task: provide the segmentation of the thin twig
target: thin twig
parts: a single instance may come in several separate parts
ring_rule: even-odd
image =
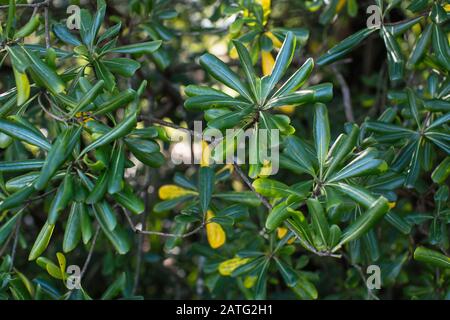
[[[83,276],[85,273],[90,262],[94,249],[99,233],[100,229],[100,225],[97,225],[96,230],[94,236],[92,240],[91,246],[89,250],[88,255],[83,266],[80,276],[80,281],[83,277]]]
[[[248,177],[246,176],[238,165],[237,163],[233,163],[233,166],[235,170],[248,187],[252,190],[251,191],[255,193],[255,194],[269,211],[273,210],[272,209],[272,207],[268,200],[266,198],[256,191]]]
[[[50,0],[46,0],[41,2],[36,3],[32,3],[28,4],[29,3],[23,4],[15,4],[16,7],[34,8],[37,8],[41,6],[48,6]],[[0,9],[8,9],[9,7],[9,5],[2,5],[1,4]]]
[[[123,210],[123,211],[128,222],[130,226],[133,231],[134,232],[138,234],[150,235],[154,235],[166,237],[185,238],[190,236],[198,232],[204,228],[209,222],[209,221],[202,222],[199,226],[192,230],[186,233],[177,234],[154,231],[142,230],[140,228],[136,228],[129,214],[126,210]]]
[[[357,264],[353,263],[349,257],[345,254],[342,254],[342,255],[347,262],[348,263],[354,267],[358,272],[363,282],[366,285],[367,289],[367,294],[369,299],[370,297],[375,300],[379,300],[379,299],[372,291],[367,285],[367,280],[365,276],[361,267]]]
[[[345,79],[342,74],[338,69],[336,66],[332,65],[331,67],[336,77],[336,78],[340,85],[343,98],[343,101],[346,119],[349,122],[353,122],[355,121],[353,112],[351,96],[349,87]]]
[[[17,245],[18,242],[20,229],[22,217],[20,215],[16,224],[14,235],[14,240],[11,252],[11,260],[10,271],[12,270],[16,253]]]
[[[45,29],[45,37],[46,47],[47,49],[50,48],[50,38],[49,21],[48,6],[46,6],[44,7],[44,11]]]

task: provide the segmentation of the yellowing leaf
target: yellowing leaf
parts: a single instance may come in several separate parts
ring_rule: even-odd
[[[250,259],[248,258],[241,258],[237,257],[225,261],[219,264],[218,270],[221,275],[225,276],[229,276],[236,269],[242,265],[246,264]]]
[[[47,272],[54,278],[63,280],[63,276],[61,273],[60,268],[58,268],[55,264],[51,263],[50,265],[50,263],[46,265],[46,268]]]
[[[255,284],[258,278],[256,277],[258,276],[247,276],[246,278],[245,276],[244,283],[244,287],[248,289],[252,288]]]
[[[30,95],[30,86],[28,78],[26,74],[27,73],[21,73],[13,67],[13,71],[15,79],[17,90],[17,105],[19,106],[26,102],[28,99]]]
[[[159,188],[158,194],[160,199],[164,200],[168,200],[181,197],[181,196],[188,195],[193,195],[197,194],[197,192],[180,187],[176,185],[164,185]]]
[[[66,259],[63,253],[59,252],[56,253],[56,254],[60,269],[61,275],[63,279],[64,280],[65,280],[66,268]]]
[[[444,7],[444,8],[446,12],[450,12],[450,4],[446,4]]]
[[[275,61],[271,53],[267,51],[263,51],[261,52],[262,60],[262,67],[263,75],[270,75],[272,72]]]
[[[223,229],[220,224],[213,222],[211,222],[206,224],[206,228],[207,238],[210,245],[213,249],[219,248],[220,247],[225,243],[226,239],[226,235]],[[207,221],[213,218],[214,217],[214,213],[210,210],[207,211],[207,215],[206,217]]]
[[[388,202],[388,205],[390,209],[391,209],[395,208],[396,204],[396,202]]]
[[[239,57],[237,51],[237,49],[233,46],[230,51],[229,53],[230,57],[230,58],[234,59],[238,59]]]

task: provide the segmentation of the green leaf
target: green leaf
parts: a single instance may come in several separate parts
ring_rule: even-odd
[[[19,217],[21,216],[22,212],[23,211],[20,211],[17,213],[4,223],[2,225],[0,228],[0,247],[3,243],[8,237],[12,231]]]
[[[247,80],[250,85],[251,92],[253,93],[253,97],[258,100],[259,99],[258,94],[255,71],[253,67],[252,61],[249,53],[245,47],[241,42],[237,40],[233,40],[233,43],[237,51],[242,66],[245,72],[247,79]]]
[[[33,76],[37,78],[39,83],[41,83],[51,92],[55,94],[63,92],[65,89],[65,84],[58,74],[45,63],[32,51],[22,47],[23,53],[30,61],[29,68],[32,72]]]
[[[434,23],[432,27],[433,28],[432,33],[432,44],[434,52],[439,62],[447,71],[450,70],[450,50],[446,34],[442,31],[440,26]]]
[[[35,192],[35,188],[34,187],[30,185],[17,192],[14,193],[0,202],[0,212],[17,207],[23,205],[25,201],[29,200],[31,195]]]
[[[330,83],[325,83],[313,86],[306,89],[301,90],[284,95],[270,100],[268,104],[268,108],[289,105],[297,106],[306,104],[310,103],[323,102],[328,102],[332,100],[333,96],[333,85]]]
[[[135,195],[132,188],[128,186],[126,186],[123,190],[118,192],[113,195],[113,198],[123,207],[131,211],[132,213],[137,214],[141,214],[145,209],[145,205],[141,198]]]
[[[309,77],[314,67],[314,62],[312,58],[308,58],[305,62],[286,82],[277,90],[273,96],[274,97],[282,96],[286,94],[290,93],[296,90],[304,84]]]
[[[91,220],[89,215],[87,206],[83,203],[80,202],[79,205],[78,209],[80,217],[80,226],[83,243],[86,244],[89,242],[93,235],[93,232]]]
[[[318,162],[319,162],[320,172],[322,173],[326,160],[330,142],[330,131],[328,118],[328,114],[326,106],[319,103],[315,105],[314,121],[313,132]]]
[[[42,228],[35,241],[29,255],[28,259],[29,261],[34,260],[37,258],[44,252],[48,245],[54,229],[54,225],[49,224],[46,222]]]
[[[69,215],[65,229],[63,241],[63,251],[66,253],[71,251],[75,249],[81,239],[81,210],[82,204],[78,202],[74,202],[71,207]]]
[[[128,115],[125,119],[112,129],[106,133],[89,145],[80,153],[80,157],[92,150],[107,144],[124,136],[131,132],[131,130],[135,127],[136,123],[136,114],[132,114]]]
[[[119,254],[126,254],[130,249],[130,244],[127,237],[126,233],[122,230],[120,225],[116,225],[116,227],[111,230],[107,223],[103,218],[101,214],[99,214],[97,206],[94,206],[94,213],[97,220],[102,230],[113,245],[116,250]]]
[[[347,179],[353,177],[362,176],[366,176],[380,173],[384,172],[388,169],[388,165],[384,160],[376,159],[374,157],[373,150],[369,149],[364,151],[357,157],[343,168],[328,179],[329,182],[334,182]]]
[[[71,200],[74,192],[73,187],[72,175],[67,173],[66,175],[62,183],[61,183],[51,204],[49,210],[47,221],[50,224],[55,224],[58,218],[60,211],[64,210],[67,206]]]
[[[342,41],[331,49],[327,51],[327,53],[323,55],[317,60],[317,64],[320,66],[326,65],[336,61],[340,59],[350,52],[371,34],[377,30],[376,28],[369,28],[371,29],[366,28],[359,31],[350,36]]]
[[[450,268],[450,258],[434,250],[429,249],[422,246],[419,246],[414,252],[414,259],[418,261],[424,262],[434,266],[446,269]]]
[[[360,132],[358,126],[352,124],[352,128],[348,136],[344,136],[344,140],[342,144],[337,147],[337,151],[335,148],[336,142],[333,146],[330,151],[330,153],[332,156],[329,166],[327,170],[326,177],[333,173],[333,172],[341,163],[348,154],[351,153],[355,146],[356,145],[359,133]]]
[[[404,59],[402,55],[400,47],[395,38],[386,28],[382,27],[381,31],[381,35],[385,43],[387,51],[388,65],[389,77],[391,81],[397,81],[403,79],[404,69]]]
[[[271,75],[267,78],[267,82],[263,82],[263,100],[267,97],[275,86],[280,80],[285,73],[291,62],[295,51],[296,43],[296,38],[292,32],[287,32],[286,36],[282,46],[277,56]]]
[[[434,170],[431,176],[432,179],[435,183],[442,184],[444,183],[450,174],[450,157],[447,156]]]
[[[65,25],[61,24],[54,24],[52,28],[54,33],[59,39],[68,44],[74,45],[75,46],[79,46],[82,44],[78,38],[68,30],[68,29]]]
[[[104,81],[103,80],[99,80],[88,92],[86,92],[78,102],[76,106],[72,109],[69,115],[71,117],[75,116],[77,113],[83,111],[84,108],[94,101],[94,100],[100,93],[104,85]]]
[[[100,176],[97,180],[93,189],[91,190],[89,195],[85,202],[88,204],[94,204],[100,201],[104,196],[107,190],[108,186],[108,182],[109,174],[108,170],[105,170]]]
[[[77,127],[75,126],[71,126],[64,131],[56,140],[49,151],[46,159],[41,171],[40,175],[36,181],[34,185],[36,190],[41,190],[45,188],[48,182],[55,173],[60,167],[68,158],[71,154],[75,146],[79,139],[82,130],[82,126]]]
[[[198,186],[200,202],[200,206],[204,214],[208,210],[214,188],[215,178],[215,174],[213,169],[209,167],[201,167],[199,170],[199,175]]]
[[[120,75],[128,78],[133,76],[135,74],[136,70],[140,68],[141,64],[138,62],[134,60],[126,58],[112,58],[114,59],[103,60],[104,65],[113,73],[116,73]]]
[[[107,100],[99,105],[98,104],[97,110],[92,113],[95,115],[102,115],[109,112],[112,112],[121,107],[129,103],[135,99],[136,97],[136,93],[135,91],[131,89],[126,89],[128,90],[123,91],[117,95],[113,96],[111,99]]]
[[[302,196],[302,194],[294,190],[285,184],[276,180],[264,178],[260,178],[255,180],[254,180],[252,184],[256,191],[260,194],[266,197],[287,197],[291,195],[297,195]]]
[[[248,101],[252,102],[253,100],[248,90],[240,80],[239,78],[226,64],[216,57],[208,53],[206,53],[200,57],[200,63],[205,70],[213,77],[227,86],[237,92]]]
[[[108,51],[109,52],[117,53],[134,54],[147,54],[151,53],[155,51],[161,46],[162,42],[161,40],[158,40],[154,41],[150,41],[146,42],[138,43],[122,46],[120,46]]]
[[[297,284],[298,278],[296,271],[287,263],[278,258],[275,257],[274,259],[279,270],[285,282],[289,287],[293,287]]]
[[[330,230],[328,222],[321,203],[317,199],[309,198],[306,202],[309,212],[311,216],[313,230],[316,235],[318,235],[323,245],[327,246],[329,235]]]
[[[125,155],[124,146],[122,142],[118,141],[116,146],[112,154],[110,166],[110,172],[107,185],[108,185],[108,194],[114,194],[122,190],[123,186],[122,181],[124,176],[125,166]]]
[[[184,105],[187,110],[205,110],[213,108],[226,107],[231,107],[241,109],[252,107],[252,104],[227,96],[205,94],[207,95],[202,95],[190,97],[186,100]]]
[[[333,248],[333,252],[337,250],[344,244],[348,242],[359,238],[369,230],[386,214],[389,209],[388,201],[383,197],[379,197],[366,212],[359,216],[350,226],[345,229],[343,233],[340,241],[338,245]]]
[[[0,119],[0,132],[1,132],[10,136],[13,138],[20,140],[39,147],[47,151],[51,149],[51,144],[47,140],[42,134],[30,129],[17,121],[12,121],[8,120]]]
[[[425,28],[424,30],[417,41],[410,55],[408,63],[411,65],[416,65],[422,59],[425,54],[431,39],[432,29],[432,25],[428,24]]]

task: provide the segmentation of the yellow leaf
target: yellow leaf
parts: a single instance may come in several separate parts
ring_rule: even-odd
[[[280,227],[278,228],[277,229],[277,235],[279,239],[281,239],[285,236],[288,231],[288,229],[284,227]]]
[[[346,0],[339,0],[339,2],[336,8],[336,11],[339,12],[340,12],[346,3]]]
[[[206,224],[206,228],[207,238],[210,245],[213,249],[219,248],[220,247],[225,243],[226,239],[226,235],[223,229],[220,224],[213,222],[211,222]],[[206,217],[207,221],[213,218],[214,217],[214,213],[210,210],[207,211],[207,215]]]
[[[61,275],[63,279],[64,280],[65,280],[66,270],[66,259],[63,253],[59,252],[56,253],[56,254],[60,269]]]
[[[265,34],[266,36],[272,40],[273,46],[277,48],[281,48],[282,44],[282,43],[272,32],[268,31]]]
[[[275,63],[275,61],[271,53],[267,51],[263,51],[261,52],[262,60],[262,67],[263,75],[265,75],[266,76],[271,74],[272,72],[273,67]]]
[[[296,108],[292,105],[285,105],[283,106],[277,107],[277,109],[286,114],[290,115],[294,113],[295,109]]]
[[[450,4],[446,4],[444,7],[444,8],[446,12],[450,12]]]
[[[246,264],[250,259],[248,258],[241,258],[237,257],[225,261],[219,264],[218,270],[221,275],[226,276],[230,276],[235,269],[236,269],[242,265]]]
[[[388,205],[390,209],[395,208],[396,204],[396,202],[388,202]]]
[[[28,99],[30,95],[30,86],[28,78],[26,74],[25,73],[21,73],[13,67],[13,71],[15,79],[17,90],[17,105],[19,106],[26,102]]]
[[[283,227],[278,227],[277,230],[277,236],[280,240],[281,239],[287,234],[288,230],[287,228]],[[289,244],[293,243],[295,241],[295,237],[291,237],[287,242]]]
[[[197,194],[197,192],[180,187],[176,185],[164,185],[159,188],[158,194],[160,199],[164,200],[168,200],[181,197],[181,196],[188,195],[193,195]]]
[[[237,49],[233,46],[230,51],[229,53],[230,57],[230,58],[234,59],[238,59],[239,57],[237,51]]]
[[[63,276],[61,273],[60,268],[58,268],[55,264],[51,263],[50,263],[46,265],[46,268],[47,272],[54,278],[63,280]]]
[[[210,164],[211,155],[211,151],[207,142],[203,140],[202,139],[202,144],[201,142],[202,147],[201,160],[201,164],[200,162],[201,167],[208,167]]]
[[[255,284],[258,278],[256,277],[258,276],[247,276],[244,280],[244,287],[248,289],[252,288]]]

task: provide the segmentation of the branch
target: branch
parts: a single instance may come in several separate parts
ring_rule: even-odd
[[[345,115],[348,122],[353,122],[355,121],[353,111],[351,97],[350,90],[348,85],[345,79],[342,74],[339,71],[335,65],[331,65],[331,68],[335,74],[336,78],[340,85],[342,94],[343,96],[343,102],[345,111]]]
[[[86,271],[91,259],[95,245],[99,234],[100,229],[100,225],[97,225],[97,227],[94,236],[92,240],[91,246],[89,250],[88,255],[83,266],[80,276],[80,281],[82,278]]]
[[[41,2],[36,3],[32,3],[28,4],[29,3],[23,4],[18,4],[14,5],[17,7],[32,8],[38,8],[42,6],[48,6],[50,2],[50,0],[46,0]],[[0,9],[8,9],[9,7],[9,5],[2,5],[1,4]]]
[[[123,211],[130,226],[133,231],[134,232],[138,234],[153,235],[161,236],[165,237],[184,238],[188,237],[198,232],[204,228],[209,222],[210,221],[202,222],[199,226],[192,230],[186,233],[177,234],[160,232],[156,231],[141,230],[141,228],[135,226],[128,212],[124,209]]]

